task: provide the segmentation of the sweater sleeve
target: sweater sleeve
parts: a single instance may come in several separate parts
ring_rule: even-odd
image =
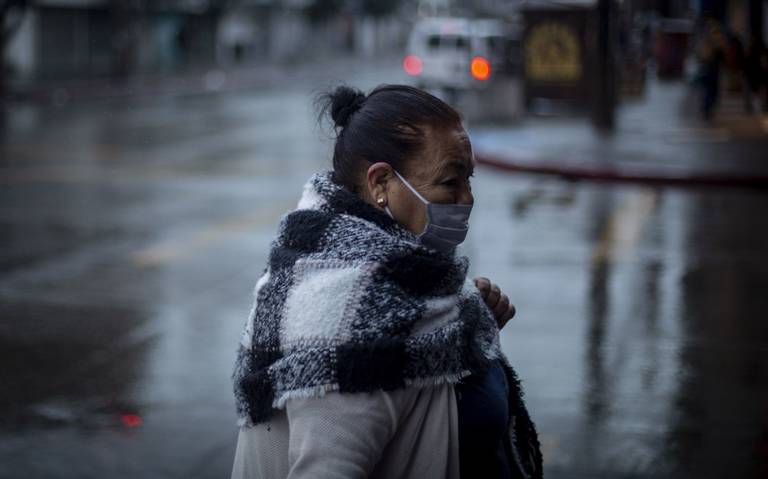
[[[289,426],[289,479],[322,478],[340,479],[367,478],[375,467],[382,453],[398,427],[398,406],[403,400],[383,390],[370,393],[348,393],[330,392],[320,398],[292,399],[285,403]]]

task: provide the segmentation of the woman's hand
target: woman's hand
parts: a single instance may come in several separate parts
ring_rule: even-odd
[[[500,288],[486,277],[478,277],[473,279],[475,284],[479,290],[483,299],[489,308],[493,313],[499,329],[500,331],[510,319],[515,315],[516,311],[515,307],[511,304],[507,295],[501,293]]]

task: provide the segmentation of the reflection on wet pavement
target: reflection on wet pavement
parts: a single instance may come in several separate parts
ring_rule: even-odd
[[[508,178],[489,178],[476,188],[481,204],[508,205],[508,222],[496,222],[493,234],[476,233],[474,268],[492,277],[489,268],[517,303],[519,315],[502,334],[503,343],[523,377],[530,403],[544,435],[548,472],[555,477],[762,477],[766,465],[768,328],[762,320],[767,303],[761,292],[768,279],[765,225],[757,221],[757,212],[765,208],[766,197],[737,191],[707,190],[692,192],[604,186],[576,186],[573,205],[565,208],[557,201],[538,201],[521,215],[517,199],[527,197],[531,188],[554,199],[570,186],[556,183],[515,188]],[[488,219],[501,213],[482,208]]]

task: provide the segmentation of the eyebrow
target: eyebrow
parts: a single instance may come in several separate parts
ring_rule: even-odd
[[[436,171],[436,176],[441,176],[445,174],[454,169],[460,171],[472,173],[474,170],[474,162],[471,162],[469,168],[466,163],[456,160],[454,160],[440,166]]]

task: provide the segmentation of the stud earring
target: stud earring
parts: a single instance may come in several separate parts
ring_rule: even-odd
[[[379,198],[377,201],[378,204],[383,206],[385,203],[385,199],[383,198]]]

